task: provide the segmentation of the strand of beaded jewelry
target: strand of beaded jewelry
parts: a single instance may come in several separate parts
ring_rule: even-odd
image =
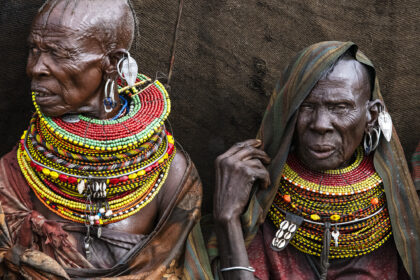
[[[101,225],[117,222],[135,214],[153,200],[166,180],[172,160],[176,152],[173,138],[163,124],[170,112],[170,101],[166,90],[159,81],[152,81],[144,75],[139,75],[134,87],[122,86],[119,81],[119,93],[124,101],[124,107],[115,120],[97,120],[80,115],[53,118],[43,115],[35,101],[36,92],[32,93],[36,111],[30,123],[29,129],[23,134],[17,156],[20,168],[29,185],[39,200],[50,210],[65,219],[88,225],[85,248],[89,250],[90,226],[98,227],[97,234],[101,236]]]
[[[278,191],[269,212],[268,217],[278,229],[272,243],[272,248],[278,251],[284,249],[289,242],[296,248],[305,253],[320,256],[323,250],[324,234],[327,224],[331,226],[333,238],[328,249],[330,259],[354,257],[369,253],[378,248],[388,240],[391,235],[391,225],[386,206],[386,198],[381,179],[375,171],[371,156],[364,156],[362,149],[358,148],[356,152],[356,159],[353,164],[345,169],[320,172],[309,170],[301,164],[295,155],[290,154],[284,168]]]

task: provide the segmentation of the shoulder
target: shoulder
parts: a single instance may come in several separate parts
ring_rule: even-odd
[[[166,209],[167,206],[170,205],[173,199],[176,199],[181,196],[186,192],[193,186],[197,188],[201,191],[201,182],[196,169],[193,163],[188,155],[181,151],[177,150],[176,154],[171,164],[167,178],[165,183],[162,189],[159,193],[159,205]]]

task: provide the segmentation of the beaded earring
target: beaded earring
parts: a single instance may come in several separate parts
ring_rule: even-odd
[[[123,56],[119,61],[117,65],[117,70],[120,77],[125,80],[130,87],[132,87],[135,83],[138,71],[138,66],[136,60],[130,56],[129,52],[127,50],[126,55],[128,56]]]
[[[108,79],[105,85],[105,90],[104,88],[105,95],[104,104],[105,112],[107,112],[107,113],[111,112],[114,107],[115,109],[116,104],[115,97],[114,98],[115,83],[113,80],[109,79]],[[111,85],[109,88],[109,83],[111,83]]]

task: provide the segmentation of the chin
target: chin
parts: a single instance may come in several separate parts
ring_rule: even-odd
[[[40,106],[40,109],[43,114],[48,117],[58,117],[62,116],[66,114],[66,111],[62,110],[57,110],[57,108],[49,108],[51,107],[44,108]]]

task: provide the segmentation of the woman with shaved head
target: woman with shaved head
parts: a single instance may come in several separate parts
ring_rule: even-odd
[[[137,65],[129,52],[136,30],[136,20],[130,1],[98,0],[50,0],[43,5],[34,19],[28,41],[30,48],[27,65],[27,73],[31,80],[32,97],[36,111],[18,146],[0,160],[0,274],[1,278],[56,279],[110,277],[129,275],[130,279],[163,279],[183,276],[183,262],[185,242],[200,215],[201,195],[201,183],[193,164],[187,155],[176,149],[173,137],[163,124],[170,112],[170,100],[164,86],[159,82],[137,73]]]

